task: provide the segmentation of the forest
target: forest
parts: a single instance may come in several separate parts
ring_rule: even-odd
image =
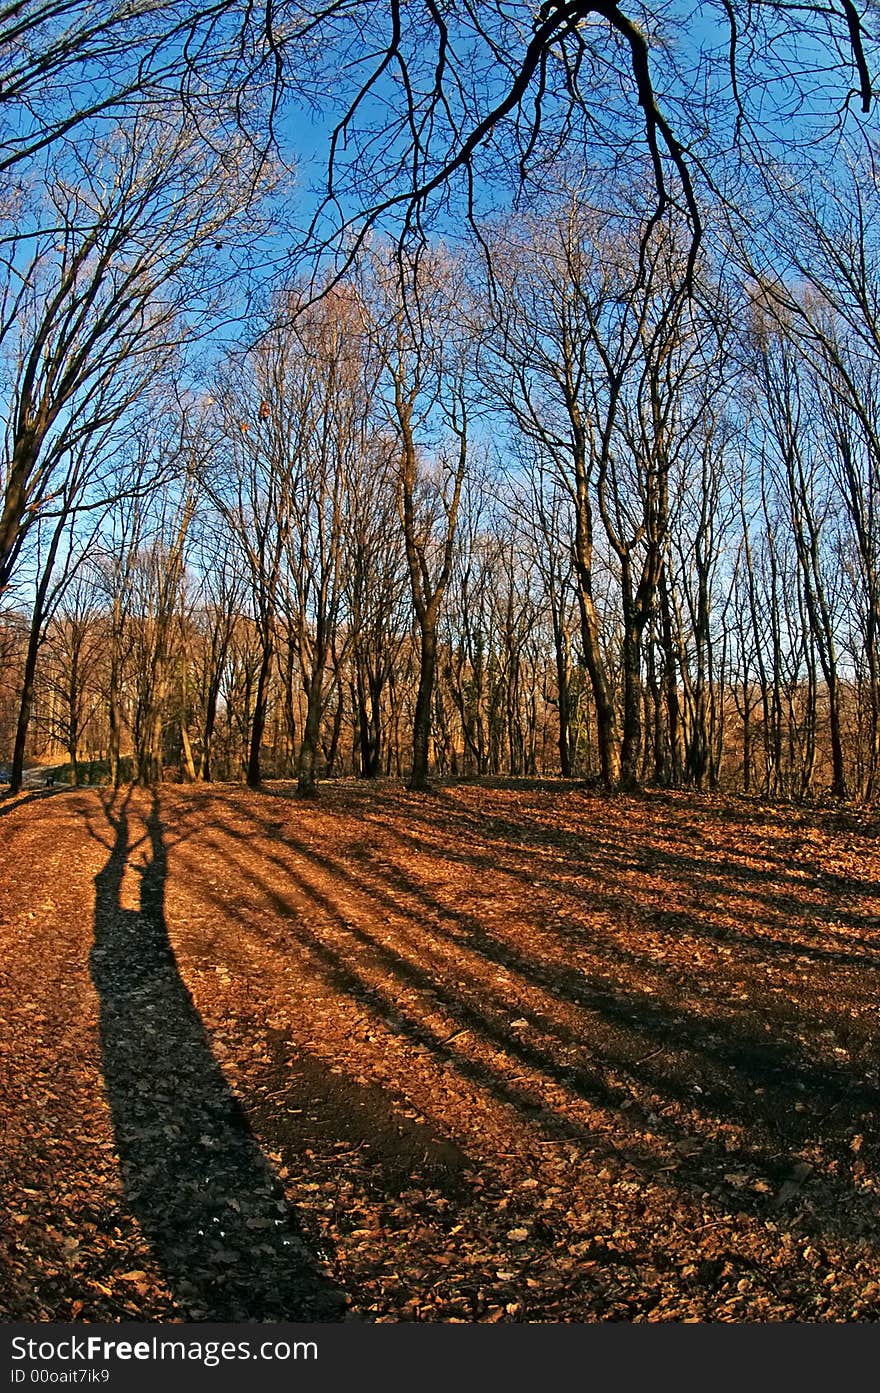
[[[9,1077],[0,1083],[10,1204],[0,1311],[21,1320],[849,1320],[878,1318],[876,968],[876,801],[880,784],[880,195],[876,13],[849,0],[638,1],[280,0],[261,9],[235,0],[18,0],[0,8],[0,773],[0,994]]]
[[[292,778],[309,795],[320,777],[393,775],[423,785],[430,774],[563,775],[619,787],[687,785],[795,797],[872,797],[880,753],[880,564],[878,530],[878,192],[871,122],[806,151],[738,153],[736,211],[715,169],[696,231],[690,200],[656,192],[649,148],[623,126],[609,152],[536,149],[534,174],[504,214],[472,203],[469,241],[442,210],[435,231],[366,223],[356,246],[307,274],[293,211],[317,199],[243,121],[232,137],[220,102],[205,115],[168,98],[159,113],[144,100],[130,115],[82,112],[72,140],[10,138],[2,326],[6,469],[0,537],[0,747],[17,788],[28,756],[66,763],[72,782]]]

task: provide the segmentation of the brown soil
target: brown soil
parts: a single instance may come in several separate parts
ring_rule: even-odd
[[[318,803],[296,802],[289,787],[54,792],[0,805],[0,1172],[3,1185],[0,1313],[23,1320],[359,1319],[368,1321],[841,1320],[880,1318],[878,1016],[880,852],[875,821],[846,812],[799,812],[687,795],[608,799],[550,785],[458,785],[422,795],[346,783],[323,788]]]

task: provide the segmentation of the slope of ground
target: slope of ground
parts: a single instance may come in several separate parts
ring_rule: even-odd
[[[880,966],[880,848],[875,821],[846,812],[797,812],[680,794],[609,799],[547,785],[447,786],[427,795],[339,783],[304,805],[282,784],[258,793],[230,787],[60,791],[0,805],[0,1311],[7,1319],[357,1319],[370,1321],[845,1320],[880,1317],[878,1014]]]

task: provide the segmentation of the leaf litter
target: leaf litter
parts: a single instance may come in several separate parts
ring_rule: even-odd
[[[4,809],[0,826],[0,1128],[3,1205],[0,1312],[21,1320],[683,1321],[874,1320],[880,1317],[878,1015],[880,876],[876,820],[848,809],[795,810],[738,799],[667,793],[612,799],[547,783],[453,784],[424,795],[342,781],[302,804],[287,785],[70,792]]]

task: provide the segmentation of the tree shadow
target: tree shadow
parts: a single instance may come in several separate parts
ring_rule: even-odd
[[[23,794],[16,795],[6,790],[0,792],[0,818],[7,815],[37,801],[42,801],[49,798],[55,798],[78,790],[67,787],[57,787],[31,791],[22,791]]]
[[[637,957],[609,942],[606,957],[621,968],[614,988],[588,970],[582,944],[572,943],[572,963],[550,961],[505,941],[469,913],[433,898],[423,878],[417,881],[349,829],[338,856],[297,836],[289,825],[281,836],[265,825],[277,848],[259,847],[265,870],[233,853],[229,841],[258,842],[244,831],[223,828],[222,856],[274,907],[290,936],[309,954],[309,968],[377,1014],[397,1033],[428,1051],[553,1135],[584,1142],[595,1156],[609,1145],[559,1110],[561,1093],[617,1116],[613,1151],[647,1177],[665,1171],[680,1193],[714,1194],[725,1204],[769,1222],[795,1204],[801,1228],[818,1236],[860,1237],[873,1200],[855,1189],[845,1161],[855,1127],[874,1140],[879,1093],[863,1071],[876,1057],[875,1042],[854,1040],[856,1057],[846,1063],[820,1058],[770,1000],[731,1019],[720,1009],[729,979],[699,1004],[663,997],[664,964],[641,963],[654,974],[651,995],[626,979]],[[457,1023],[455,1036],[470,1036],[529,1072],[523,1088],[499,1069],[446,1044],[427,1022],[426,1011],[438,1005]],[[466,844],[451,844],[426,817],[420,833],[386,827],[386,834],[411,850],[467,865],[473,854]],[[805,1146],[833,1164],[803,1187],[798,1158]],[[534,829],[494,819],[488,835],[527,843],[539,839]],[[552,1009],[554,1000],[581,1012],[583,1036],[579,1042]],[[538,1012],[523,1004],[518,987],[538,988],[547,995]],[[503,847],[498,854],[472,857],[479,870],[499,867]],[[616,885],[606,898],[609,910],[624,908],[623,888]],[[391,945],[381,926],[391,919],[411,927],[397,932]],[[678,858],[678,873],[686,878],[699,868],[688,858]],[[508,988],[498,988],[493,968],[515,974]],[[505,872],[533,885],[535,875],[505,866]],[[655,1140],[648,1148],[638,1138],[647,1125]],[[540,1092],[549,1087],[555,1102],[540,1106]],[[821,1212],[812,1212],[810,1190],[821,1196]],[[365,970],[371,961],[381,970],[380,984]],[[445,956],[455,944],[471,961]],[[590,885],[590,901],[603,898]]]
[[[91,976],[100,1000],[100,1041],[104,1077],[125,1195],[184,1319],[219,1320],[340,1320],[344,1294],[326,1277],[213,1054],[204,1026],[178,970],[163,911],[168,859],[156,795],[140,836],[132,838],[131,793],[118,800],[109,794],[101,798],[112,835],[107,862],[96,876],[95,938],[90,957]],[[138,910],[123,908],[123,881],[133,873],[140,877]]]
[[[523,857],[523,865],[505,864],[503,874],[528,886],[536,884],[530,854],[551,844],[560,857],[555,876],[542,871],[542,889],[570,895],[572,877],[589,874],[595,878],[590,888],[590,901],[616,913],[625,905],[657,929],[671,923],[679,934],[686,929],[692,937],[732,944],[756,957],[807,958],[832,965],[880,968],[880,958],[872,942],[856,937],[851,941],[854,949],[822,946],[826,920],[832,917],[855,932],[876,927],[874,915],[844,907],[839,897],[848,893],[862,896],[877,892],[874,884],[812,868],[806,880],[777,865],[771,870],[757,870],[736,860],[737,851],[713,852],[712,861],[668,851],[655,843],[646,849],[581,834],[566,833],[535,820],[532,825],[496,816],[481,819],[480,832],[486,848],[478,853],[463,836],[460,845],[446,849],[444,855],[472,871],[494,871],[498,864],[498,848],[513,847]],[[733,893],[749,905],[738,928],[729,902],[726,906],[724,924],[714,924],[710,913],[685,915],[641,903],[626,892],[625,877],[630,868],[665,875],[678,884],[699,882],[701,897],[706,906]],[[417,851],[433,830],[431,821],[411,811],[409,832],[394,828],[395,839]],[[467,827],[459,809],[449,808],[445,813]],[[804,898],[805,889],[824,896],[814,904]],[[799,922],[798,937],[791,931],[791,921]],[[803,940],[810,934],[819,941],[812,943]],[[789,857],[785,864],[790,868],[797,864]],[[776,929],[779,937],[770,937],[770,929]]]

